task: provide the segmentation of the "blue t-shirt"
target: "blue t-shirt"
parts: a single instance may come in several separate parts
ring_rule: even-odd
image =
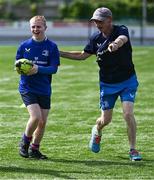
[[[133,75],[135,74],[134,63],[133,65],[132,58],[132,49],[129,37],[129,35],[127,27],[123,25],[119,26],[117,25],[113,25],[113,30],[111,34],[106,39],[101,32],[97,32],[92,35],[90,39],[88,44],[85,46],[84,51],[90,54],[95,54],[96,56],[98,52],[102,52],[103,50],[107,49],[108,45],[115,40],[118,36],[123,35],[127,36],[128,40],[125,44],[116,51],[114,52],[107,52],[99,56],[101,60],[97,62],[100,68],[99,74],[100,80],[100,81],[106,83],[112,84],[117,83],[124,81],[128,79]]]
[[[59,52],[56,44],[46,38],[46,39],[40,42],[35,41],[31,38],[22,43],[18,49],[17,52],[16,56],[16,60],[23,58],[30,60],[35,64],[38,65],[38,73],[33,75],[25,76],[27,75],[21,75],[21,76],[19,84],[19,92],[22,93],[30,92],[42,95],[51,95],[51,87],[52,73],[52,69],[56,69],[57,71],[57,68],[60,64]]]

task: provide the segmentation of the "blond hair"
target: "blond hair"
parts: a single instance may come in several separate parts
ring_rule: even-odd
[[[38,15],[33,17],[32,17],[29,22],[32,23],[30,22],[34,20],[35,21],[42,21],[45,27],[46,25],[46,20],[44,16]]]

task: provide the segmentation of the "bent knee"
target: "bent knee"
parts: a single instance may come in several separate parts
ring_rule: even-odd
[[[99,118],[98,118],[96,122],[99,127],[102,127],[107,125],[111,122],[112,118],[107,118],[101,117]]]
[[[31,121],[36,122],[42,121],[42,120],[41,116],[37,115],[33,116],[30,117]]]

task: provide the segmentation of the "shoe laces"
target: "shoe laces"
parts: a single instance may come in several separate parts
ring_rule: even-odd
[[[136,150],[132,150],[131,152],[130,150],[130,155],[137,156],[139,155],[139,152]]]
[[[42,157],[46,157],[46,156],[42,154],[39,150],[33,150],[33,152],[37,155],[35,156]]]
[[[95,143],[98,144],[99,144],[101,140],[101,136],[96,135],[95,138]]]

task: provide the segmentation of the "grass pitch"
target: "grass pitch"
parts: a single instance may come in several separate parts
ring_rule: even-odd
[[[81,62],[61,59],[61,65],[57,74],[53,76],[53,83],[52,109],[49,115],[48,122],[44,138],[41,145],[42,152],[48,155],[49,159],[45,161],[40,161],[21,158],[18,154],[18,143],[24,130],[28,118],[28,114],[25,108],[20,108],[22,102],[18,93],[18,84],[19,76],[13,69],[16,47],[5,46],[0,48],[0,143],[0,179],[154,179],[154,115],[154,109],[153,105],[154,101],[154,47],[134,47],[133,57],[140,84],[134,110],[135,112],[138,127],[137,136],[137,148],[142,153],[143,161],[139,162],[130,162],[128,156],[129,147],[126,132],[126,125],[122,117],[121,103],[118,100],[114,111],[112,123],[104,129],[101,153],[95,154],[89,151],[88,146],[92,126],[95,124],[96,119],[100,114],[99,103],[98,69],[94,56],[85,61]],[[82,49],[82,47],[62,47],[59,49],[73,50]]]

